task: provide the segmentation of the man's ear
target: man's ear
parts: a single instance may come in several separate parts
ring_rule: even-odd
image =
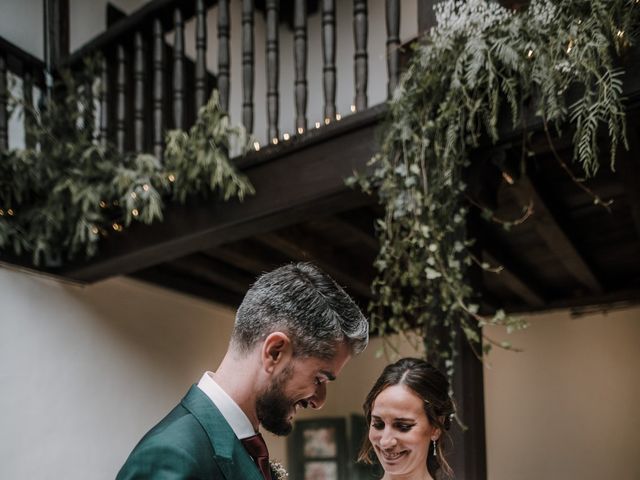
[[[262,345],[261,358],[264,369],[269,373],[273,373],[284,365],[286,365],[293,355],[291,340],[284,332],[273,332],[267,336]]]

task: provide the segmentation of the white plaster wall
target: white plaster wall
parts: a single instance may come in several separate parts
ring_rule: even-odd
[[[573,318],[565,312],[533,316],[528,330],[511,335],[510,341],[525,351],[517,354],[494,349],[489,358],[490,368],[485,368],[485,393],[487,436],[488,478],[492,480],[600,480],[604,479],[635,480],[640,478],[640,416],[637,409],[640,396],[640,376],[637,369],[640,364],[640,307],[603,314],[595,314]],[[499,340],[507,338],[502,331],[495,329],[487,333]]]
[[[90,287],[80,288],[0,268],[0,479],[112,479],[133,447],[145,432],[171,409],[206,369],[215,369],[224,354],[233,323],[233,312],[228,309],[127,279],[117,278]]]

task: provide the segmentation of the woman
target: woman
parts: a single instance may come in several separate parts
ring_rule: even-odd
[[[360,453],[359,460],[372,464],[371,452],[374,451],[385,473],[381,480],[390,480],[398,478],[405,480],[419,480],[434,479],[441,468],[447,476],[451,476],[452,472],[444,457],[442,443],[443,433],[448,430],[455,411],[453,402],[449,395],[449,382],[444,375],[424,360],[413,358],[405,358],[386,367],[368,395],[363,406],[365,415],[369,426],[369,433]]]

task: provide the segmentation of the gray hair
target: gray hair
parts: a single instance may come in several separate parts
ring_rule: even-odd
[[[353,354],[359,354],[368,344],[368,321],[348,294],[326,274],[310,263],[298,263],[283,266],[260,276],[247,292],[237,312],[231,342],[233,347],[245,353],[251,350],[257,342],[264,340],[271,332],[280,331],[289,335],[293,345],[294,355],[304,357],[330,358],[334,356],[337,343],[347,342]]]

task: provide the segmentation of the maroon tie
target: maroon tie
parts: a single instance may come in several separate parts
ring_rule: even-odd
[[[265,480],[270,480],[272,479],[271,475],[268,450],[265,442],[260,433],[253,436],[241,440],[241,441],[246,450],[256,463]]]

